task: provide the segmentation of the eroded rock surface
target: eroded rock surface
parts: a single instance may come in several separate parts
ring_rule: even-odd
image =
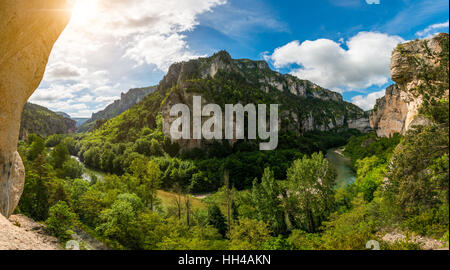
[[[21,215],[12,215],[9,220],[0,215],[0,250],[58,250],[62,249],[61,245],[55,237],[49,235],[44,225],[40,224],[25,216]]]
[[[417,90],[420,85],[424,83],[421,77],[421,69],[417,62],[422,62],[429,66],[435,66],[440,64],[440,57],[429,57],[430,53],[433,55],[439,55],[442,51],[442,39],[448,39],[448,34],[444,33],[429,39],[413,41],[400,45],[394,50],[391,61],[391,74],[392,80],[397,83],[391,86],[386,89],[386,95],[377,101],[375,107],[371,113],[370,118],[370,124],[372,128],[376,130],[378,136],[388,137],[396,133],[405,134],[412,126],[413,121],[418,114],[423,101],[421,96]],[[417,121],[418,125],[424,121]],[[446,93],[448,99],[448,89]]]
[[[18,203],[23,189],[25,174],[23,164],[16,150],[19,134],[21,114],[25,103],[41,82],[52,47],[70,19],[70,5],[67,0],[1,0],[0,5],[0,141],[0,213],[7,217],[11,215]]]

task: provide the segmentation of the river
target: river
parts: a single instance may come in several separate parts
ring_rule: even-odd
[[[342,154],[343,148],[334,148],[327,151],[327,160],[332,164],[333,164],[337,172],[336,184],[339,188],[342,184],[347,185],[353,183],[355,180],[355,174],[351,167],[351,160],[347,158]]]
[[[336,185],[339,188],[342,184],[347,185],[353,183],[355,180],[355,174],[351,167],[351,160],[343,156],[342,152],[343,148],[334,148],[328,150],[326,157],[329,162],[334,165],[337,172]],[[103,179],[105,174],[95,170],[89,169],[80,161],[78,157],[74,156],[70,156],[74,159],[80,163],[83,167],[83,173],[82,178],[87,181],[91,183],[91,175],[95,175],[99,179]]]
[[[98,178],[96,179],[103,179],[104,177],[104,173],[87,168],[80,160],[77,156],[71,156],[71,158],[75,159],[77,162],[83,166],[83,172],[82,179],[89,182],[92,182],[91,176],[94,175]]]

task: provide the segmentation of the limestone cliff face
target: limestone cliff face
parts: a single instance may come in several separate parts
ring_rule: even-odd
[[[154,92],[158,88],[155,86],[150,87],[131,89],[126,93],[122,93],[120,99],[115,101],[109,105],[103,110],[97,113],[93,113],[91,119],[88,121],[93,121],[101,119],[108,120],[122,113],[127,110],[135,104],[140,102],[143,98],[149,94]]]
[[[391,74],[392,80],[397,83],[391,86],[386,89],[386,95],[382,98],[377,100],[376,104],[370,115],[370,125],[376,131],[378,136],[388,137],[396,133],[404,134],[411,127],[414,120],[418,114],[420,106],[422,105],[422,96],[417,90],[424,82],[420,77],[422,72],[420,67],[424,65],[433,67],[440,64],[438,57],[430,57],[430,54],[435,56],[440,54],[442,50],[442,39],[448,39],[448,34],[441,34],[426,40],[413,41],[400,45],[394,50],[391,61]],[[446,93],[448,99],[448,89]],[[416,121],[417,124],[422,121]]]
[[[170,67],[168,72],[158,86],[158,91],[166,97],[161,108],[163,119],[163,134],[170,139],[170,126],[176,118],[170,116],[170,108],[177,103],[186,104],[193,111],[193,96],[202,96],[203,104],[215,103],[221,106],[223,111],[225,104],[235,104],[240,103],[245,106],[247,104],[279,104],[279,128],[295,131],[299,134],[310,131],[328,131],[334,129],[354,128],[366,133],[370,128],[368,117],[361,109],[352,104],[345,102],[340,94],[323,88],[309,81],[272,71],[265,61],[254,61],[246,59],[233,59],[226,51],[221,51],[208,58],[203,58],[175,64]],[[191,139],[177,141],[183,149],[200,148],[205,141]],[[203,123],[208,119],[202,118]],[[236,141],[230,140],[231,145]],[[222,115],[224,119],[224,110]]]
[[[25,173],[23,165],[19,155],[16,150],[19,134],[21,115],[24,104],[39,85],[42,79],[52,47],[70,19],[70,8],[67,0],[1,0],[0,5],[0,141],[0,213],[6,216],[11,215],[19,200],[23,189]]]
[[[91,118],[81,125],[77,130],[77,132],[86,132],[91,131],[102,125],[105,121],[113,118],[119,115],[127,110],[136,104],[140,102],[148,95],[156,91],[158,86],[150,86],[150,87],[130,89],[127,93],[121,93],[121,98],[108,105],[105,109],[98,112],[92,114]]]

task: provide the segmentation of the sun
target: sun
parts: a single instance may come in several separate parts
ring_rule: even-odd
[[[71,21],[76,24],[88,24],[98,15],[97,12],[97,1],[93,0],[75,0],[74,3]]]

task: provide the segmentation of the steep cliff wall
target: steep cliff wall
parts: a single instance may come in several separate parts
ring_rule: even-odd
[[[147,95],[154,92],[158,88],[155,86],[151,87],[131,89],[126,93],[122,93],[120,99],[109,105],[103,110],[96,113],[93,113],[91,119],[88,121],[93,121],[101,119],[108,120],[120,114],[128,109],[135,104],[141,101]]]
[[[158,87],[158,91],[166,98],[161,109],[163,118],[163,134],[170,139],[170,127],[177,117],[170,117],[170,110],[172,106],[179,103],[186,104],[193,112],[193,96],[202,96],[203,105],[213,103],[220,105],[223,111],[225,104],[279,104],[279,128],[296,132],[300,135],[309,131],[327,131],[335,129],[342,129],[353,128],[365,132],[371,130],[369,123],[368,115],[355,105],[344,101],[340,94],[323,88],[309,81],[299,79],[293,76],[284,74],[271,70],[266,61],[254,61],[246,59],[234,59],[225,51],[221,51],[208,58],[201,58],[172,65]],[[193,139],[189,140],[176,141],[184,148],[190,149],[202,146],[203,141]],[[203,122],[208,119],[202,118]]]
[[[429,39],[413,41],[400,45],[394,50],[391,61],[391,74],[392,80],[397,83],[391,86],[386,89],[386,95],[377,101],[375,106],[370,115],[370,125],[376,131],[378,136],[383,136],[388,137],[396,133],[404,134],[411,126],[418,113],[423,101],[423,96],[418,89],[427,87],[423,79],[423,66],[434,67],[440,64],[441,59],[438,57],[442,51],[442,43],[444,39],[449,39],[448,34],[441,34]],[[448,100],[448,88],[445,95]]]
[[[0,141],[0,213],[6,216],[11,215],[19,200],[23,189],[25,173],[21,159],[16,150],[19,134],[21,114],[27,100],[39,85],[42,79],[51,49],[70,19],[70,9],[68,1],[64,0],[1,0],[0,5]]]
[[[91,118],[81,125],[77,130],[77,132],[86,132],[91,131],[100,126],[107,120],[111,119],[119,115],[124,112],[130,108],[134,105],[140,102],[148,95],[156,91],[158,86],[153,86],[149,87],[131,89],[126,93],[122,93],[120,99],[115,101],[107,106],[104,110],[92,114]]]

